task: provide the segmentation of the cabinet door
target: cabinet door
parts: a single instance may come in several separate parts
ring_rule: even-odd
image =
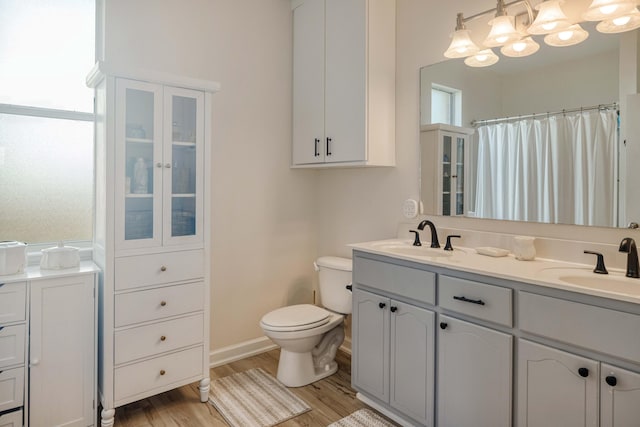
[[[512,336],[445,316],[441,316],[438,331],[438,427],[449,427],[471,426],[478,427],[511,427],[512,363]]]
[[[32,281],[31,286],[31,311],[29,393],[29,417],[33,426],[58,425],[85,427],[94,424],[93,407],[95,392],[94,373],[95,369],[94,298],[94,275],[81,275],[53,279]]]
[[[456,216],[464,215],[465,203],[465,156],[466,136],[455,135],[454,140],[453,155],[451,160],[452,174],[453,181],[451,190],[452,192],[452,208],[449,215]]]
[[[601,397],[601,427],[633,427],[638,425],[640,421],[640,374],[632,372],[603,363],[601,366],[601,379],[600,383]]]
[[[305,164],[322,163],[325,159],[325,144],[324,129],[325,125],[324,108],[325,84],[325,0],[306,0],[293,10],[293,134],[292,157],[293,164]]]
[[[326,27],[325,130],[324,148],[327,162],[367,161],[366,128],[366,96],[367,0],[326,0]]]
[[[430,311],[410,305],[392,300],[390,309],[391,314],[390,395],[390,405],[424,425],[429,426],[433,425],[434,387],[434,330],[435,314]]]
[[[204,93],[197,91],[164,87],[164,116],[163,183],[163,244],[183,244],[203,242],[203,191],[204,181],[203,177],[204,157]]]
[[[439,137],[441,146],[440,150],[441,174],[440,180],[441,184],[441,207],[440,214],[448,216],[453,216],[464,215],[466,199],[465,190],[465,157],[467,136],[448,132],[440,132]]]
[[[161,245],[162,221],[162,173],[164,165],[162,157],[162,93],[161,86],[141,82],[118,79],[116,85],[116,107],[115,194],[115,219],[116,245],[117,249],[153,247]]]
[[[599,423],[598,411],[599,403],[598,392],[600,379],[598,362],[538,344],[520,339],[518,343],[518,427],[597,427]]]
[[[353,290],[353,329],[352,382],[354,387],[367,393],[385,402],[389,401],[388,391],[389,387],[389,307],[390,303],[389,299],[358,289]]]

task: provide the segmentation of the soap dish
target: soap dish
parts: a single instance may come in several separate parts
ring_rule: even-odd
[[[478,254],[494,257],[503,257],[509,254],[509,250],[493,247],[477,247],[475,249]]]

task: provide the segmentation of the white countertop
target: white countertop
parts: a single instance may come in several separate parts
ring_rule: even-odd
[[[100,270],[98,266],[91,261],[81,261],[79,267],[54,270],[43,270],[38,266],[28,266],[23,273],[0,276],[0,284],[21,281],[27,281],[37,279],[53,278],[79,274],[85,274],[99,272]]]
[[[350,244],[349,247],[361,251],[424,264],[515,281],[528,283],[545,287],[640,304],[640,279],[627,278],[624,271],[609,269],[609,275],[594,274],[593,270],[595,263],[588,265],[537,258],[531,261],[521,261],[510,255],[503,257],[494,257],[478,254],[474,248],[455,247],[450,256],[442,256],[443,249],[424,248],[426,253],[439,256],[421,256],[401,253],[405,247],[412,248],[411,240],[390,239],[377,241]]]

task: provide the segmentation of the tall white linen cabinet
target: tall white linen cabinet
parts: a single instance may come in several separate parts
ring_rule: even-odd
[[[87,78],[88,85],[95,88],[96,107],[95,148],[95,201],[94,261],[103,269],[99,281],[99,357],[98,376],[102,427],[114,425],[115,408],[196,381],[200,381],[200,401],[207,402],[209,387],[209,337],[210,179],[211,97],[219,88],[219,83],[152,72],[113,72],[106,63],[98,63]]]

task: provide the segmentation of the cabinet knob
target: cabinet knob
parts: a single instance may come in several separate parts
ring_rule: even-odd
[[[589,373],[589,370],[586,368],[579,368],[578,372],[581,377],[588,377]]]
[[[379,304],[379,308],[382,309],[386,307],[386,303],[380,302]]]
[[[164,370],[160,370],[160,375],[162,376],[166,374],[166,371]]]
[[[390,309],[391,312],[395,313],[398,309],[399,308],[395,306],[391,306]]]
[[[167,305],[167,302],[165,301],[161,301],[160,305],[163,307]]]
[[[440,326],[440,328],[444,330],[445,329],[449,326],[448,325],[446,322],[441,322],[439,326]]]
[[[167,269],[167,267],[163,265],[164,266],[161,266],[160,270],[161,272],[165,272]]]
[[[165,341],[166,339],[166,335],[165,337],[164,335],[160,337],[161,342],[162,341]]]
[[[617,378],[614,376],[610,375],[605,378],[606,383],[610,386],[613,387],[617,385]]]
[[[30,362],[30,366],[37,366],[40,362],[41,361],[37,358],[32,358]]]
[[[164,167],[168,169],[172,168],[171,167],[171,164],[169,163],[165,163]]]
[[[162,166],[163,166],[161,162],[157,162],[156,165],[157,168],[162,168]]]

